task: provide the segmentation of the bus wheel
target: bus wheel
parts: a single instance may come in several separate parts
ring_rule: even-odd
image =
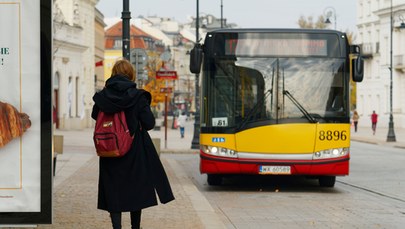
[[[319,177],[319,185],[322,187],[334,187],[336,179],[336,176],[321,176],[323,177]]]
[[[222,184],[222,176],[217,174],[207,174],[207,181],[209,185],[213,186],[217,186]]]

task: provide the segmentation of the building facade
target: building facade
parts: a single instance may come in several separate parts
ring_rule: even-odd
[[[394,119],[394,127],[405,128],[405,29],[400,29],[401,22],[405,17],[405,0],[358,0],[357,25],[359,33],[358,40],[362,48],[362,54],[365,61],[364,70],[364,78],[363,82],[357,84],[357,110],[360,116],[359,126],[371,126],[371,113],[375,110],[379,117],[377,126],[388,127],[391,105]],[[393,29],[392,34],[392,49],[391,46],[391,24]],[[391,73],[392,74],[392,92],[391,90]],[[391,9],[393,18],[391,22]],[[390,95],[391,91],[392,93],[392,101]],[[391,59],[391,50],[393,58]],[[391,60],[393,68],[391,69]]]
[[[93,104],[92,97],[95,91],[95,6],[98,0],[58,0],[54,2],[54,11],[53,72],[53,93],[54,121],[56,128],[67,129],[81,129],[91,127],[94,123],[90,116]]]
[[[103,89],[104,85],[104,33],[105,35],[104,28],[107,26],[104,22],[104,17],[102,13],[97,9],[95,9],[95,63],[95,75],[94,79],[95,81],[95,89],[96,91],[100,91]]]
[[[92,98],[95,92],[103,88],[106,80],[110,77],[112,67],[116,60],[122,57],[122,20],[116,20],[107,27],[103,14],[95,8],[99,0],[54,0],[54,13],[53,94],[54,119],[56,128],[65,129],[80,129],[92,127],[95,122],[90,118],[93,104]],[[188,24],[181,24],[168,18],[150,17],[152,18],[138,18],[138,23],[132,23],[130,29],[130,49],[141,49],[146,51],[149,58],[148,65],[154,70],[146,73],[147,80],[143,79],[137,82],[140,87],[144,86],[151,81],[155,80],[155,72],[164,67],[177,72],[179,78],[168,85],[173,88],[173,94],[170,101],[173,108],[189,111],[195,111],[195,75],[189,72],[189,52],[195,43],[195,28],[192,21]],[[211,15],[202,15],[200,24],[204,27],[200,29],[202,39],[207,30],[221,27],[219,22]],[[156,110],[163,107],[159,105]],[[169,53],[170,59],[167,59]],[[230,26],[225,23],[226,27]]]
[[[116,60],[122,58],[122,21],[118,21],[113,25],[108,28],[105,32],[105,50],[104,57],[105,55],[104,75],[104,79],[107,80],[111,76],[112,68]],[[130,49],[139,49],[147,51],[150,50],[155,50],[157,49],[161,51],[165,48],[161,42],[161,41],[150,35],[144,32],[144,31],[133,25],[130,25]]]

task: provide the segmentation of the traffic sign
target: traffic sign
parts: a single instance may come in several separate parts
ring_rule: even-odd
[[[170,79],[174,80],[178,79],[177,72],[175,71],[157,71],[156,74],[156,78],[159,79]]]
[[[131,63],[134,67],[136,71],[136,77],[139,79],[147,79],[147,72],[145,75],[145,71],[144,69],[147,64],[148,58],[148,56],[145,50],[143,49],[137,48],[135,48],[131,50],[130,61]]]

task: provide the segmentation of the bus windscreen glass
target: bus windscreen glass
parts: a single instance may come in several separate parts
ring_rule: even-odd
[[[324,33],[239,32],[225,33],[208,34],[208,41],[205,48],[205,74],[202,93],[204,100],[202,120],[202,126],[207,127],[235,128],[239,130],[256,126],[278,123],[342,123],[347,122],[349,115],[349,107],[346,98],[348,97],[347,82],[347,69],[344,51],[341,47],[341,35]]]

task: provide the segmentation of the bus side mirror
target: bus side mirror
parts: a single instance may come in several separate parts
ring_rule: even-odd
[[[362,56],[358,56],[358,57],[352,60],[352,78],[354,82],[362,82],[364,74],[364,60],[360,57]]]
[[[351,63],[352,65],[352,80],[355,82],[362,82],[364,75],[364,61],[362,57],[361,56],[360,47],[357,45],[351,45],[350,48],[350,53],[356,55],[356,58],[352,59]]]
[[[189,67],[191,72],[197,74],[199,74],[201,69],[202,60],[203,54],[203,50],[201,44],[197,43],[191,51],[190,54],[190,63]]]

